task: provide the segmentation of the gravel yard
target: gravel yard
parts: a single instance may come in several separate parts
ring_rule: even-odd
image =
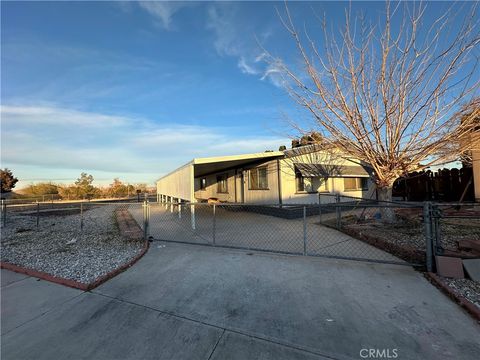
[[[480,308],[480,283],[476,281],[468,279],[458,279],[441,277],[442,280],[456,293],[462,296],[471,302],[479,308]]]
[[[115,216],[115,210],[119,205],[100,205],[91,207],[83,213],[84,224],[83,231],[80,230],[80,213],[73,211],[47,211],[41,213],[38,229],[36,223],[36,216],[30,212],[9,212],[6,227],[2,228],[1,245],[1,261],[47,273],[59,277],[69,279],[86,284],[91,282],[126,263],[142,251],[144,242],[127,240],[120,234]]]
[[[345,212],[342,218],[342,226],[368,236],[375,237],[402,247],[406,247],[424,252],[426,247],[424,231],[424,225],[421,218],[421,210],[396,209],[396,222],[391,224],[384,223],[374,218],[373,214],[379,210],[370,208],[370,212],[366,218],[359,220],[358,212]],[[445,217],[440,219],[441,247],[446,250],[458,252],[458,241],[463,240],[480,240],[480,219],[471,217],[465,218],[449,218]],[[330,225],[335,225],[332,220]]]

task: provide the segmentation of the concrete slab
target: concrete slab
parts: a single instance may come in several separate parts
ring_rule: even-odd
[[[462,279],[464,278],[464,274],[462,260],[461,258],[457,258],[445,256],[435,256],[436,265],[437,273],[441,276]]]
[[[72,301],[61,306],[56,310],[32,321],[26,326],[20,327],[2,337],[2,358],[9,359],[143,359],[208,359],[223,331],[214,327],[172,317],[141,306],[137,306],[101,296],[88,293],[84,293]]]
[[[18,281],[20,281],[25,279],[29,277],[28,275],[21,274],[11,271],[3,269],[1,269],[0,278],[1,276],[1,287],[7,286]]]
[[[211,358],[213,360],[222,360],[226,359],[233,360],[258,359],[287,360],[316,360],[331,359],[320,355],[314,354],[266,341],[242,335],[229,332],[226,332],[219,342]]]
[[[479,281],[480,281],[480,259],[463,259],[462,262],[466,272],[472,280]]]
[[[398,349],[399,358],[445,359],[449,358],[476,359],[480,350],[480,327],[459,307],[430,284],[421,274],[406,266],[377,264],[338,260],[264,254],[205,247],[155,242],[146,256],[134,267],[93,291],[179,316],[276,343],[331,357],[358,358],[361,348]]]
[[[82,293],[82,291],[70,288],[31,277],[29,277],[20,281],[14,282],[7,286],[2,287],[1,296],[1,330],[2,334],[7,333],[17,327],[32,320],[70,300]],[[2,276],[12,279],[17,277],[7,270],[2,270]]]

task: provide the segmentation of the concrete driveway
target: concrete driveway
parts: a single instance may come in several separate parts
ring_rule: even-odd
[[[405,266],[367,263],[331,259],[276,255],[189,245],[154,242],[146,256],[130,269],[91,292],[85,293],[2,270],[2,359],[11,359],[232,359],[362,359],[366,348],[398,354],[398,359],[477,359],[480,352],[480,326],[460,308],[424,279],[421,274]]]
[[[405,263],[402,260],[388,253],[334,229],[319,224],[319,215],[307,216],[304,244],[304,228],[303,219],[287,219],[250,212],[237,210],[242,209],[234,205],[224,205],[216,207],[215,226],[213,220],[213,207],[207,204],[197,203],[195,207],[195,230],[192,229],[191,207],[183,206],[180,215],[178,211],[178,207],[174,206],[170,209],[168,205],[150,204],[150,210],[149,233],[154,239],[199,244],[211,244],[215,241],[216,246],[222,246],[298,254],[302,254],[305,246],[306,254],[319,256],[364,259],[392,263]],[[143,209],[137,204],[129,204],[128,209],[139,225],[143,227]],[[323,215],[324,218],[332,215]]]

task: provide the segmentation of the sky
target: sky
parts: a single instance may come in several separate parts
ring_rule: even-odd
[[[276,66],[265,61],[265,49],[289,63],[296,63],[294,45],[276,13],[285,8],[282,2],[38,2],[15,2],[1,1],[1,167],[11,169],[20,181],[17,188],[36,182],[72,183],[83,171],[93,175],[97,185],[106,185],[118,176],[124,182],[153,184],[157,178],[194,158],[276,150],[281,145],[288,145],[295,132],[288,125],[289,119],[301,120],[305,115],[287,95]],[[320,27],[312,13],[326,14],[331,24],[341,24],[347,2],[291,2],[289,6],[295,19],[315,33]],[[377,18],[385,8],[382,2],[354,2],[352,6]],[[441,3],[433,7],[441,12]]]

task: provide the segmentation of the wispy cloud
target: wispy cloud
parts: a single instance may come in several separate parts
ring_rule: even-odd
[[[238,62],[238,66],[243,73],[252,75],[256,75],[260,73],[260,71],[252,66],[253,65],[248,64],[246,59],[244,58],[246,57],[241,56]]]
[[[209,6],[207,13],[207,28],[211,30],[214,34],[214,47],[217,53],[221,56],[229,56],[238,58],[237,66],[242,73],[250,75],[260,75],[261,80],[269,79],[275,86],[282,87],[283,83],[279,77],[279,72],[281,67],[265,63],[265,55],[256,40],[263,42],[267,40],[272,34],[271,28],[258,29],[254,29],[248,24],[239,21],[239,3],[220,2]]]
[[[258,44],[257,40],[264,42],[272,35],[272,28],[266,25],[261,28],[254,28],[251,23],[240,20],[242,7],[240,3],[232,2],[224,2],[220,1],[206,5],[206,28],[214,34],[213,46],[218,55],[237,58],[237,66],[243,74],[258,76],[262,80],[268,79],[274,86],[281,87],[285,84],[279,75],[279,67],[265,62],[265,58],[262,50]],[[138,5],[154,17],[163,29],[170,30],[174,28],[174,23],[173,19],[174,15],[186,7],[196,5],[196,2],[174,2],[152,1],[139,1]]]
[[[285,74],[285,65],[282,60],[277,59],[277,60],[270,62],[264,71],[263,75],[261,78],[261,80],[269,79],[275,86],[280,87],[285,87],[286,83]]]
[[[156,18],[160,26],[167,30],[172,30],[172,19],[174,15],[182,9],[193,4],[188,2],[170,1],[139,1],[138,3],[141,8],[145,10],[149,13]]]
[[[47,170],[57,178],[64,178],[71,170],[95,172],[101,172],[112,177],[128,175],[142,181],[152,182],[157,177],[196,157],[212,156],[248,152],[260,152],[270,149],[274,150],[287,141],[279,136],[234,136],[243,131],[233,131],[229,128],[186,125],[171,123],[159,124],[149,119],[82,111],[51,105],[6,105],[1,107],[2,129],[1,140],[2,164],[12,168],[37,166],[38,173],[36,177],[44,179]]]

